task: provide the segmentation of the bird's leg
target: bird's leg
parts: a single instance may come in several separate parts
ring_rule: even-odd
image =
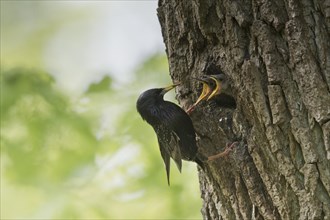
[[[223,157],[227,156],[233,149],[234,145],[235,147],[238,142],[235,142],[231,144],[228,143],[226,146],[225,150],[222,152],[215,155],[209,156],[207,161],[212,161],[220,158]]]

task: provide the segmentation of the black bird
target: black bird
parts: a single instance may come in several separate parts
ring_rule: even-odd
[[[164,94],[166,93],[178,85],[178,83],[165,88],[158,88],[147,90],[140,95],[137,101],[137,110],[143,119],[149,123],[153,128],[157,135],[161,155],[165,164],[167,176],[168,184],[170,184],[170,157],[174,160],[180,172],[182,167],[182,160],[193,161],[203,168],[204,168],[203,162],[198,157],[198,149],[196,143],[196,134],[191,120],[187,113],[177,105],[163,99]]]

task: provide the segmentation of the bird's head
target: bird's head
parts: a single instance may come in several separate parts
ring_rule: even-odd
[[[163,96],[169,91],[179,85],[179,83],[177,83],[164,88],[156,88],[147,90],[142,93],[139,97],[136,104],[138,112],[142,115],[143,111],[144,111],[149,108],[156,106],[162,101],[163,101]]]

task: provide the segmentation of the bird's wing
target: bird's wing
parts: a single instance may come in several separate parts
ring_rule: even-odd
[[[156,125],[155,130],[157,134],[161,155],[165,164],[167,175],[168,181],[169,183],[170,163],[170,157],[174,160],[180,172],[181,172],[182,166],[181,154],[180,149],[178,144],[179,140],[179,137],[172,131],[168,129],[164,126],[163,125],[161,126],[157,126]]]
[[[171,156],[175,162],[180,172],[181,172],[182,168],[182,159],[181,152],[179,147],[179,143],[180,139],[175,132],[172,131],[171,133],[171,137],[170,141],[169,146],[172,146],[170,156],[171,154]]]
[[[170,130],[174,132],[178,138],[180,145],[184,148],[185,152],[184,153],[185,159],[194,159],[196,152],[197,154],[197,149],[195,137],[196,137],[195,131],[191,120],[190,118],[185,111],[175,104],[170,102],[165,101],[166,103],[166,110],[162,111],[162,118],[166,118],[167,119],[162,121],[165,123],[164,127],[166,127]],[[182,157],[183,156],[183,152],[181,152]]]
[[[161,155],[162,157],[165,165],[167,177],[168,185],[170,185],[170,157],[168,153],[161,142],[158,139]]]

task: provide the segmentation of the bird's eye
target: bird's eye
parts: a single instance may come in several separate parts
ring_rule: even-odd
[[[156,115],[157,114],[157,110],[154,108],[153,108],[150,110],[152,115]]]

